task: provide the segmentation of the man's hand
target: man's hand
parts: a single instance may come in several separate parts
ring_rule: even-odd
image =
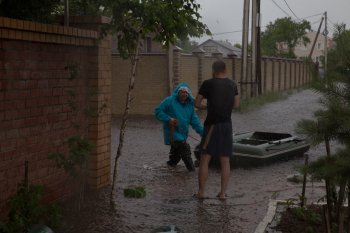
[[[178,124],[178,120],[174,118],[171,118],[169,121],[169,125],[172,126],[176,126]]]

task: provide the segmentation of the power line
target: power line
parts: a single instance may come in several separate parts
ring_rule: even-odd
[[[337,25],[334,23],[333,22],[328,16],[328,21],[335,26]]]
[[[291,8],[287,2],[288,1],[284,0],[285,3],[289,9],[296,18],[300,20],[300,19]]]
[[[292,18],[286,11],[282,8],[273,0],[271,0],[275,5],[289,17]]]
[[[298,17],[290,7],[288,3],[287,4],[286,0],[284,0],[284,1],[289,9],[298,20],[301,21],[303,19],[305,19],[321,15],[325,14],[324,13],[324,12],[308,16],[300,18]],[[289,17],[292,18],[290,14],[289,14],[280,6],[273,0],[271,0],[275,5]]]
[[[321,13],[315,14],[310,16],[302,17],[302,19],[305,19],[317,16],[322,15],[325,13],[323,12]]]
[[[222,35],[234,33],[238,33],[244,31],[242,30],[233,30],[235,31],[230,31],[222,32],[212,33],[213,36],[218,35]],[[324,13],[324,12],[322,13],[315,14],[308,16],[304,16],[306,17],[299,18],[299,20],[304,19],[306,19],[314,17],[321,15],[325,14]],[[321,20],[320,18],[319,20],[311,22],[309,23],[312,25],[313,25],[320,22]],[[263,28],[267,27],[267,25],[266,25],[264,26],[260,27]],[[289,16],[286,12],[285,13]],[[275,0],[271,0],[273,1]],[[282,8],[281,10],[283,10]],[[251,30],[250,28],[249,30]]]
[[[235,30],[233,31],[229,31],[223,32],[213,33],[210,35],[215,36],[229,34],[234,33],[238,33],[244,31],[242,30]],[[312,25],[316,24],[320,22],[320,20],[316,20],[318,21],[310,22],[311,26]],[[261,28],[263,28],[267,27],[266,24],[265,26],[261,26]],[[251,30],[250,28],[249,30]]]
[[[221,35],[235,33],[241,32],[244,30],[235,30],[237,31],[232,31],[222,32],[216,33],[212,33],[212,35]]]

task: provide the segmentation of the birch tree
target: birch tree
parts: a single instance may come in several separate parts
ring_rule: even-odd
[[[200,21],[201,17],[199,13],[200,5],[194,0],[111,0],[112,20],[110,24],[104,29],[105,33],[112,33],[117,35],[119,54],[125,59],[131,60],[131,67],[129,84],[123,117],[120,129],[119,142],[117,152],[115,157],[111,195],[111,202],[115,197],[117,179],[119,158],[121,157],[124,143],[124,137],[131,106],[133,90],[135,85],[137,65],[138,64],[140,47],[142,46],[142,42],[147,36],[152,35],[154,40],[166,47],[175,43],[177,39],[183,39],[188,37],[197,37],[205,33],[210,33],[205,24]]]

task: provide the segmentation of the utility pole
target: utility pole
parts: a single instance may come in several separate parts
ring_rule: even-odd
[[[257,61],[257,33],[256,29],[257,23],[257,0],[252,0],[252,24],[251,43],[252,50],[251,61],[251,81],[250,79],[251,85],[251,97],[257,96],[256,95],[256,89],[257,79],[256,75]]]
[[[252,96],[256,96],[261,94],[262,93],[261,86],[261,58],[260,37],[260,21],[261,17],[260,12],[260,0],[252,0],[252,73],[251,88],[252,86],[251,94]]]
[[[69,0],[64,0],[64,26],[67,26],[68,28],[69,24]]]
[[[318,28],[318,30],[315,37],[310,53],[308,58],[311,59],[312,57],[312,56],[316,42],[318,38],[318,36],[320,32],[321,27],[323,23],[324,17],[322,17],[320,24]]]
[[[256,72],[256,77],[258,89],[258,95],[261,95],[262,93],[261,73],[261,33],[261,17],[260,4],[261,0],[256,0],[257,2],[257,23],[256,27],[257,39],[256,44],[257,42],[257,58],[256,67],[257,65]]]
[[[253,58],[255,61],[254,69],[252,69],[252,74],[255,73],[253,77],[255,77],[255,85],[254,92],[255,90],[255,95],[260,95],[262,94],[261,81],[261,48],[260,44],[261,30],[260,21],[261,23],[260,4],[261,0],[253,0],[254,3],[255,1],[255,11],[253,6],[253,21],[255,21],[254,29],[255,31],[254,36],[255,34],[254,41],[252,38],[252,47],[253,45],[253,40],[254,42],[254,49],[252,49],[253,53]]]
[[[248,47],[249,27],[249,14],[250,4],[250,0],[244,0],[243,19],[243,23],[242,42],[242,52],[241,71],[241,77],[240,88],[241,96],[245,95],[244,91],[243,86],[247,84],[248,64]]]
[[[324,51],[324,77],[327,78],[327,64],[328,62],[327,63],[328,58],[327,60],[328,52],[328,36],[327,19],[327,11],[323,14],[325,14],[325,25],[324,34],[325,38]]]

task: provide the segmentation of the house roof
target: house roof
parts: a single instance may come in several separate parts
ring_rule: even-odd
[[[211,39],[209,39],[207,40],[196,47],[194,50],[198,50],[200,47],[209,42],[212,42],[218,44],[218,45],[227,49],[231,51],[232,53],[233,54],[237,56],[241,56],[241,49],[233,46],[229,43],[227,43],[223,41],[218,41]],[[218,50],[220,50],[219,48]]]

